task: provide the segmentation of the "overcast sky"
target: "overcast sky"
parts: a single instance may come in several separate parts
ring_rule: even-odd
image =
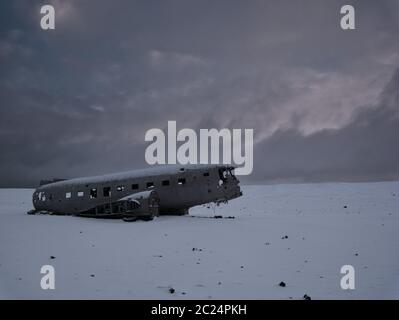
[[[145,167],[144,151],[148,143],[143,142],[145,133],[149,128],[166,128],[168,120],[176,120],[178,128],[254,128],[255,140],[254,152],[255,162],[253,174],[241,180],[249,183],[284,181],[369,181],[399,179],[399,1],[287,1],[245,0],[117,1],[0,1],[0,187],[35,186],[41,178],[68,177],[106,173]],[[45,31],[40,28],[40,5],[53,4],[56,11],[56,30]],[[341,5],[353,4],[356,11],[356,30],[343,31],[339,25]]]

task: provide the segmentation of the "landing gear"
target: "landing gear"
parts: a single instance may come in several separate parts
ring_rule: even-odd
[[[138,217],[123,217],[123,221],[128,222],[134,222],[138,220]]]
[[[140,218],[142,219],[140,220],[147,221],[152,221],[154,218],[154,216],[144,216]]]
[[[125,216],[123,217],[123,221],[128,222],[134,222],[138,220],[148,221],[152,221],[154,218],[154,216],[153,215],[146,215],[142,216]]]

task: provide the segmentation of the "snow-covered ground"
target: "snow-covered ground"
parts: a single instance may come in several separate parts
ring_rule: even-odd
[[[201,207],[192,209],[189,216],[161,216],[153,221],[128,223],[118,220],[104,220],[64,216],[26,215],[26,211],[32,208],[31,201],[32,189],[0,189],[0,298],[96,298],[217,299],[271,299],[301,299],[305,293],[315,299],[345,298],[399,298],[399,182],[380,183],[341,183],[243,186],[244,196],[216,209]],[[55,267],[55,290],[43,290],[40,286],[40,268],[47,263]],[[355,290],[342,290],[340,286],[340,267],[348,264],[355,268]],[[234,219],[212,219],[213,214],[236,217]],[[278,286],[281,281],[286,282],[286,287]],[[172,287],[176,290],[172,295],[168,290]]]

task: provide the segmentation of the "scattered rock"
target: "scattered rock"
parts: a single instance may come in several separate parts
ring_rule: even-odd
[[[270,242],[266,242],[265,245],[270,245]]]
[[[91,274],[90,277],[94,278],[96,276],[93,274]]]
[[[169,287],[169,293],[173,294],[174,292],[175,294],[175,290],[172,286],[170,289]]]
[[[220,215],[216,215],[212,218],[219,219],[223,218],[224,217]]]
[[[355,256],[358,256],[360,254],[356,253],[355,252]]]
[[[281,238],[282,239],[288,239],[288,236],[286,235]]]
[[[306,294],[303,296],[304,301],[305,300],[311,300],[311,297]]]
[[[50,259],[55,259],[57,257],[54,256],[50,256]]]
[[[219,281],[218,284],[219,285],[223,284]]]
[[[245,268],[243,267],[245,266],[240,266],[241,269]]]
[[[286,283],[282,281],[279,283],[280,288],[281,287],[286,287]]]
[[[182,295],[186,295],[186,292],[181,292]]]
[[[344,205],[343,208],[346,209],[349,207],[346,205]]]

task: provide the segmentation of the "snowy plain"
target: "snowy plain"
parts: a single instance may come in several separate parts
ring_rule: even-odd
[[[243,186],[244,196],[216,208],[198,207],[191,209],[189,216],[161,216],[152,221],[124,222],[120,220],[91,219],[71,216],[27,215],[32,206],[31,201],[32,189],[0,189],[0,299],[249,299],[301,299],[305,293],[313,299],[338,299],[399,298],[399,182],[378,182],[374,183],[334,183]],[[47,263],[55,267],[55,290],[42,290],[40,268]],[[348,264],[355,268],[355,290],[341,290],[341,267]],[[234,216],[234,219],[214,219],[213,215]],[[170,293],[169,288],[175,288],[175,293]],[[282,280],[286,287],[278,286]]]

